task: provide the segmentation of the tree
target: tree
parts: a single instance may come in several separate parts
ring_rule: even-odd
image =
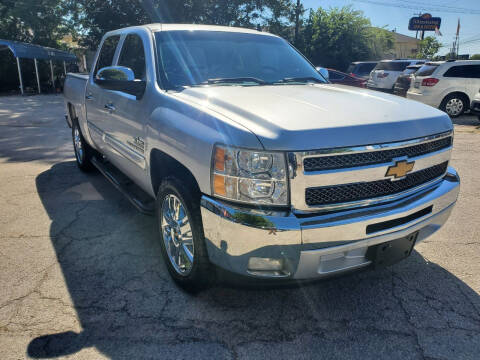
[[[3,0],[0,3],[0,38],[25,42],[33,43],[46,46],[56,47],[60,46],[59,40],[70,31],[70,24],[66,19],[67,9],[65,8],[62,0],[24,0],[20,1],[8,0]]]
[[[261,18],[267,31],[280,36],[294,43],[295,29],[293,22],[295,18],[295,12],[296,10],[291,0],[266,0],[262,5],[260,9],[262,15]]]
[[[305,49],[301,49],[310,60],[316,65],[336,68],[342,70],[347,68],[350,62],[377,58],[378,55],[392,48],[393,44],[393,37],[385,30],[372,28],[369,19],[365,18],[361,11],[354,10],[349,6],[341,8],[333,8],[326,10],[321,8],[311,13],[307,23],[311,22],[311,34],[310,38],[305,37],[303,41],[305,45]]]
[[[419,42],[419,45],[417,54],[417,58],[424,59],[432,59],[442,46],[440,42],[433,37],[432,36],[428,36]]]
[[[470,60],[480,60],[480,54],[474,54],[470,56]]]
[[[227,1],[209,0],[154,0],[150,1],[136,0],[66,0],[72,18],[77,25],[81,43],[92,49],[96,48],[103,34],[108,31],[128,26],[138,25],[155,22],[172,23],[191,23],[249,27],[254,28],[262,21],[276,32],[281,32],[286,26],[285,19],[288,19],[291,0],[231,0]],[[264,20],[262,16],[270,8],[268,20]]]
[[[149,16],[143,7],[137,1],[121,0],[68,0],[67,5],[68,10],[71,17],[76,26],[79,43],[84,46],[88,47],[92,50],[96,49],[103,35],[109,31],[124,27],[149,23]]]
[[[296,3],[293,7],[293,12],[292,12],[294,24],[295,24],[294,41],[294,45],[298,47],[300,40],[300,28],[302,24],[302,17],[305,11],[303,5],[300,0],[296,0]]]
[[[388,55],[390,50],[393,49],[394,43],[394,38],[391,32],[383,28],[371,27],[364,32],[367,38],[367,42],[369,50],[369,57],[361,60],[375,60],[384,58]]]

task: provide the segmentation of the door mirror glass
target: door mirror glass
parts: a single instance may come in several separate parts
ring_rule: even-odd
[[[329,73],[327,69],[322,67],[316,67],[316,69],[322,76],[323,77],[328,81],[329,79]]]
[[[111,80],[132,81],[136,79],[133,72],[130,68],[121,66],[111,66],[109,67],[105,67],[99,70],[96,76],[96,80]]]
[[[119,91],[134,95],[139,99],[143,94],[145,90],[146,82],[142,80],[135,79],[134,72],[130,68],[121,66],[111,66],[109,67],[105,67],[99,70],[94,80],[97,85],[105,89]]]

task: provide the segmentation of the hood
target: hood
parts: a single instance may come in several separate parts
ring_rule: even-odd
[[[221,114],[246,127],[256,135],[267,150],[313,150],[393,142],[407,140],[452,130],[452,122],[446,114],[434,108],[421,103],[396,96],[365,89],[358,89],[346,86],[329,84],[311,84],[305,85],[251,86],[220,86],[188,88],[176,94],[184,101],[195,103]]]

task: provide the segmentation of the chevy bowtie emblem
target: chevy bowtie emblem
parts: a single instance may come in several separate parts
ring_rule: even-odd
[[[408,173],[412,171],[413,168],[415,163],[414,161],[410,162],[409,163],[406,159],[401,161],[397,161],[394,165],[389,167],[386,174],[386,177],[392,177],[395,179],[397,179],[405,177]]]

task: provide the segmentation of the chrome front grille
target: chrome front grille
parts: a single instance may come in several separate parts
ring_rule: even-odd
[[[448,161],[444,163],[422,170],[409,174],[403,179],[396,181],[392,181],[388,179],[369,182],[362,182],[333,186],[329,186],[313,188],[307,188],[305,194],[306,204],[310,206],[350,202],[368,199],[400,193],[433,180],[443,175],[447,171]]]
[[[389,162],[396,158],[405,157],[405,156],[410,158],[419,156],[434,152],[450,147],[452,143],[452,136],[437,140],[405,147],[386,150],[382,150],[367,152],[316,157],[311,157],[304,159],[304,171],[306,172],[348,168],[378,164]]]
[[[395,200],[420,191],[436,184],[446,172],[450,158],[453,141],[453,133],[449,132],[402,142],[360,146],[355,147],[290,153],[288,157],[290,173],[291,206],[298,212],[329,211],[345,208],[360,207]],[[389,168],[405,161],[410,164],[414,163],[413,167],[407,175],[399,180],[387,175]]]

